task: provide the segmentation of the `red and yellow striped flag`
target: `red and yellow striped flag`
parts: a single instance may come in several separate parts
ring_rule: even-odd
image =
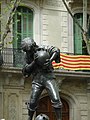
[[[61,61],[62,62],[58,63],[53,62],[54,69],[55,68],[61,68],[71,70],[90,70],[90,56],[88,55],[69,55],[60,53]]]

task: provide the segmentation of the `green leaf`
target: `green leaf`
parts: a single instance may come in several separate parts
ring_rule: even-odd
[[[12,41],[7,42],[10,44],[14,43],[13,42],[13,39]]]

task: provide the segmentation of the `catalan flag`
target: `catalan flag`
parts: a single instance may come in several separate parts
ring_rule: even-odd
[[[58,63],[53,62],[54,69],[55,68],[61,68],[69,70],[90,70],[90,56],[88,55],[69,55],[60,53],[61,61],[62,62]]]

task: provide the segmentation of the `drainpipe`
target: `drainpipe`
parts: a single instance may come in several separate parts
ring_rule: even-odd
[[[88,32],[87,31],[87,0],[83,0],[83,27],[84,31]]]

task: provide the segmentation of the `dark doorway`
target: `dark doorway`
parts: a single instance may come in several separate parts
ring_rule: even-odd
[[[56,118],[55,113],[51,104],[50,98],[47,96],[45,97],[41,99],[40,99],[37,110],[36,115],[41,114],[39,113],[43,113],[47,115],[49,115],[47,116],[51,119],[49,120],[56,120]],[[62,120],[69,120],[69,106],[67,102],[63,99],[61,99],[62,103],[63,103],[62,114]]]

